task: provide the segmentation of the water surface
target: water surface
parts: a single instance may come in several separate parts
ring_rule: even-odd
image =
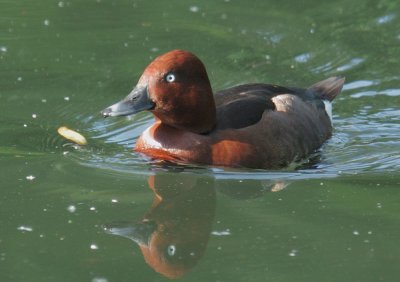
[[[399,275],[400,165],[400,61],[400,5],[393,1],[252,1],[201,1],[190,3],[179,1],[156,2],[144,1],[37,1],[4,1],[0,6],[0,225],[0,281],[165,281],[173,277],[185,281],[397,281]],[[265,82],[306,87],[327,77],[337,75],[347,77],[344,89],[334,104],[334,135],[323,147],[317,163],[297,169],[278,171],[240,170],[190,166],[163,166],[135,153],[131,149],[140,133],[153,122],[150,114],[144,113],[125,118],[102,119],[98,111],[125,96],[136,82],[146,65],[156,56],[175,48],[191,50],[205,62],[214,90],[249,82]],[[88,138],[89,146],[75,146],[57,135],[56,129],[63,124],[77,130]]]

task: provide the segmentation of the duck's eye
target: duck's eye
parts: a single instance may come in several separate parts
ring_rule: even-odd
[[[174,82],[175,80],[176,79],[174,74],[173,73],[169,73],[165,76],[165,80],[170,83]]]
[[[174,256],[176,252],[176,248],[175,245],[169,245],[167,249],[168,255],[170,256]]]

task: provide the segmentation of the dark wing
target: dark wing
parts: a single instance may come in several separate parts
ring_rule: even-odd
[[[311,95],[304,89],[291,88],[267,84],[246,84],[227,89],[216,93],[215,98],[217,113],[217,129],[221,129],[234,128],[234,129],[246,127],[256,123],[261,119],[262,115],[265,111],[271,111],[275,110],[275,106],[271,99],[280,94],[293,94],[305,97],[302,99],[311,99]]]
[[[306,89],[293,87],[289,87],[267,84],[251,84],[241,85],[217,92],[215,96],[215,100],[217,112],[217,129],[221,129],[234,128],[234,129],[246,127],[256,123],[260,120],[265,111],[271,111],[275,110],[275,106],[271,98],[281,94],[293,94],[310,103],[313,103],[316,107],[324,110],[325,106],[322,100],[327,100],[332,101],[341,90],[344,83],[344,78],[336,77],[332,77],[319,82]]]

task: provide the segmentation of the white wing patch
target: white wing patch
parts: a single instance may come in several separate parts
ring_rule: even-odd
[[[330,120],[332,124],[332,104],[331,102],[327,100],[323,100],[325,106],[325,110],[330,119]]]

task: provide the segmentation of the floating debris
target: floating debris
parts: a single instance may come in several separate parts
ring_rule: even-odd
[[[90,249],[94,250],[98,250],[99,247],[95,244],[91,244],[90,247]]]
[[[211,234],[217,236],[227,236],[231,235],[230,229],[225,229],[227,230],[217,231],[212,231]]]
[[[17,230],[22,231],[32,232],[33,230],[33,228],[28,226],[19,226],[17,229]]]
[[[56,131],[62,136],[67,139],[79,145],[86,145],[87,143],[87,141],[85,137],[79,133],[64,126],[61,127]]]

